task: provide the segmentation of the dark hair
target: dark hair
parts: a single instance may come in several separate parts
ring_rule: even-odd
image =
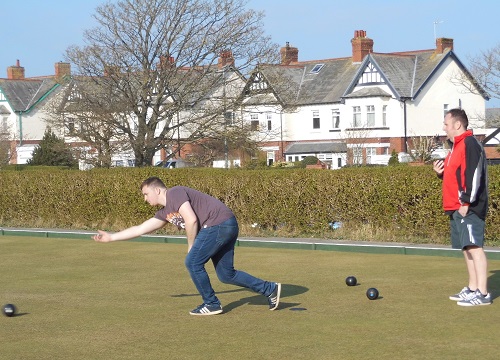
[[[448,111],[447,114],[451,114],[450,115],[455,121],[459,121],[465,129],[467,129],[469,122],[468,123],[468,118],[466,113],[463,109],[457,108],[455,108]]]
[[[140,188],[141,191],[145,186],[149,187],[153,187],[162,188],[162,189],[166,188],[165,184],[163,182],[160,178],[156,177],[150,177],[142,182]]]

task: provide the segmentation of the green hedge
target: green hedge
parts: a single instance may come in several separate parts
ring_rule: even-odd
[[[220,199],[233,209],[239,219],[242,236],[282,236],[321,237],[363,240],[445,243],[449,237],[448,221],[441,208],[441,182],[435,175],[430,166],[413,167],[397,166],[398,167],[347,168],[335,171],[296,169],[256,170],[194,169],[125,168],[85,171],[0,171],[0,202],[2,209],[0,220],[1,226],[50,227],[74,229],[91,229],[102,228],[115,231],[138,223],[150,217],[155,212],[144,201],[139,188],[140,182],[150,176],[160,176],[168,186],[186,185],[208,193]],[[500,167],[491,166],[489,170],[490,182],[490,210],[487,222],[487,238],[490,244],[497,244],[500,227],[498,208]],[[341,229],[332,230],[328,224],[342,221]],[[176,231],[167,227],[166,231]]]

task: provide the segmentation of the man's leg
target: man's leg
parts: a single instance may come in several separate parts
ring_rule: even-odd
[[[474,261],[471,254],[467,248],[462,251],[464,252],[463,253],[468,273],[468,286],[471,291],[475,291],[478,287],[476,272],[475,266],[474,265]]]
[[[484,295],[488,294],[487,285],[487,258],[483,248],[475,246],[468,246],[465,250],[467,266],[469,273],[469,287],[473,289],[477,289]],[[470,287],[472,285],[476,287]]]
[[[203,302],[208,305],[220,305],[220,301],[216,296],[207,272],[204,265],[209,261],[212,255],[217,252],[220,247],[215,240],[216,240],[218,231],[217,226],[212,227],[200,230],[191,249],[185,259],[185,264],[188,270],[192,280],[201,296],[202,296]]]
[[[221,282],[243,287],[248,288],[263,295],[268,296],[273,292],[276,287],[276,283],[262,280],[247,273],[234,268],[234,249],[238,234],[238,225],[236,219],[232,218],[220,225],[217,239],[217,243],[222,245],[217,252],[211,257],[218,277]]]

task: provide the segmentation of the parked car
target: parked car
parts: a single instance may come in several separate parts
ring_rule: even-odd
[[[194,167],[195,165],[194,163],[190,162],[180,159],[170,159],[166,160],[160,161],[155,164],[156,167],[161,167],[169,169],[177,168],[181,168]]]

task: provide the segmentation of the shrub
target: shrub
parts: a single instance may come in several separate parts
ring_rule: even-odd
[[[304,169],[278,169],[260,170],[187,168],[171,171],[158,168],[131,168],[97,169],[89,171],[3,171],[0,180],[0,202],[2,206],[1,226],[54,227],[76,229],[91,229],[102,228],[115,231],[149,218],[155,212],[143,200],[139,187],[140,183],[149,176],[159,176],[168,187],[179,185],[190,186],[220,199],[234,211],[240,223],[240,236],[310,236],[342,239],[442,243],[449,240],[448,220],[441,207],[441,182],[435,175],[430,165],[417,167],[354,167],[331,171],[311,171]],[[486,228],[489,244],[498,242],[500,226],[498,207],[500,196],[500,167],[490,166],[490,205]],[[328,223],[342,222],[342,228],[333,231]],[[167,226],[163,231],[177,233],[175,229]]]

